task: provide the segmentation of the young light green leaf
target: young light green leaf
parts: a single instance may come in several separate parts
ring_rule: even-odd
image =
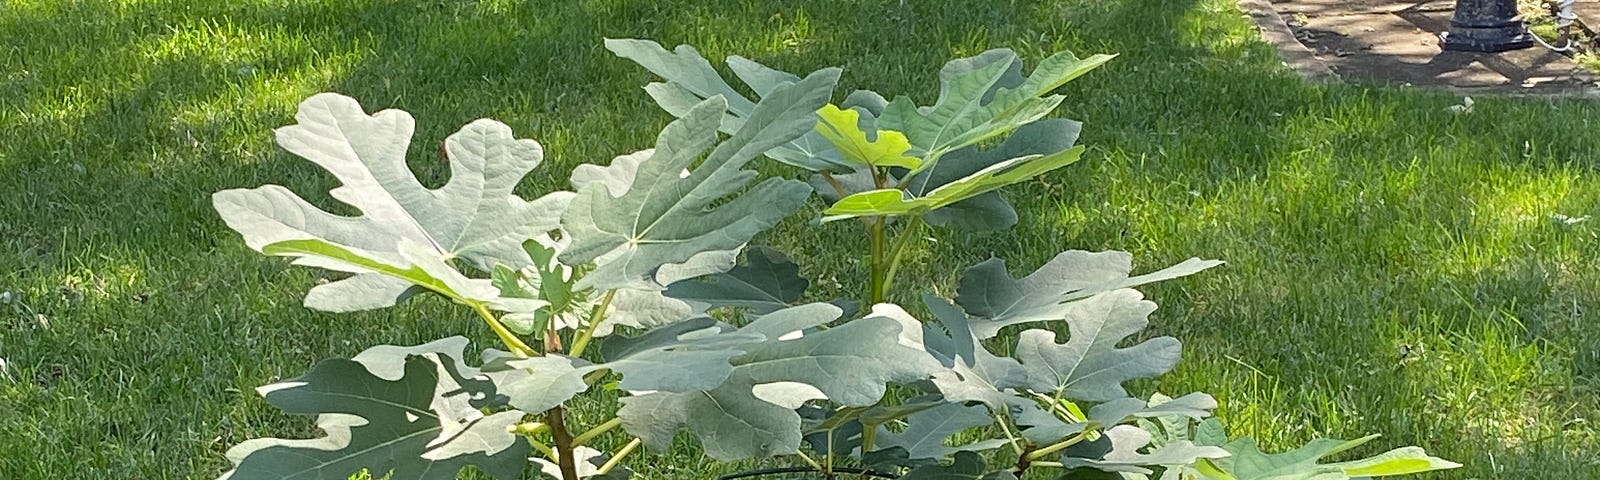
[[[1083,152],[1083,147],[1076,147],[1048,155],[1033,155],[1009,159],[989,166],[964,178],[942,185],[918,197],[913,197],[903,191],[896,189],[873,190],[844,197],[824,211],[823,222],[866,216],[898,216],[922,214],[954,204],[1034,177],[1049,171],[1063,167],[1077,161]]]
[[[354,99],[334,94],[319,94],[302,102],[296,117],[299,123],[278,130],[278,141],[281,146],[331,172],[343,185],[330,191],[334,198],[363,212],[359,217],[344,217],[320,210],[284,187],[271,185],[249,190],[226,190],[213,195],[213,205],[229,226],[242,234],[250,247],[258,250],[287,241],[319,240],[338,247],[345,253],[396,267],[410,264],[397,249],[405,241],[422,246],[440,261],[459,258],[486,272],[498,264],[521,266],[530,262],[520,243],[554,227],[573,194],[559,191],[529,203],[511,192],[524,176],[542,161],[542,148],[532,140],[516,139],[506,125],[490,120],[474,121],[446,139],[444,147],[451,161],[452,180],[437,190],[424,188],[406,166],[405,155],[413,130],[413,119],[403,111],[387,110],[368,116]],[[326,259],[311,251],[296,253],[297,263],[355,273],[354,277],[313,288],[306,306],[326,311],[348,311],[388,307],[415,292],[408,280],[361,268],[346,260]]]
[[[365,360],[386,375],[400,374],[395,380],[386,380],[361,361],[337,359],[324,361],[298,379],[260,388],[268,403],[288,413],[319,415],[318,425],[328,436],[310,440],[256,439],[239,444],[227,453],[237,466],[221,478],[229,480],[272,479],[343,480],[364,468],[378,475],[389,474],[401,478],[453,480],[460,470],[470,465],[500,480],[518,478],[531,449],[524,439],[509,432],[509,427],[524,415],[514,410],[485,415],[472,404],[473,397],[492,397],[495,392],[476,389],[488,383],[466,379],[461,372],[452,370],[457,361],[439,354],[401,356],[404,350],[370,354]],[[388,364],[402,360],[399,370]]]
[[[890,176],[891,181],[903,186],[904,197],[917,198],[928,196],[933,190],[969,177],[985,169],[1006,161],[1031,156],[1041,157],[1071,149],[1081,127],[1079,123],[1063,119],[1047,119],[1025,125],[1009,135],[1002,144],[992,149],[980,150],[975,145],[950,152],[937,163],[903,180]],[[997,191],[989,191],[926,212],[924,218],[930,225],[951,227],[972,231],[997,230],[1011,227],[1017,220],[1015,211]],[[849,174],[834,174],[830,177],[814,176],[808,181],[824,199],[832,203],[844,197],[873,190],[875,186],[871,173],[863,168]]]
[[[1129,396],[1121,384],[1132,379],[1153,377],[1171,371],[1181,356],[1181,344],[1171,336],[1154,338],[1124,349],[1116,346],[1125,339],[1142,331],[1148,324],[1148,315],[1156,309],[1154,302],[1144,301],[1140,293],[1130,288],[1105,293],[1070,305],[1063,311],[1071,336],[1064,345],[1055,343],[1056,334],[1050,330],[1035,329],[1022,332],[1018,340],[1015,357],[1021,362],[1028,375],[1029,389],[1077,401],[1106,402]]]
[[[1005,141],[995,148],[981,150],[975,145],[950,152],[941,158],[937,164],[920,171],[904,182],[905,190],[912,196],[926,196],[930,191],[972,175],[988,167],[1011,159],[1037,155],[1047,155],[1067,150],[1074,145],[1081,129],[1081,123],[1064,119],[1045,119],[1022,126],[1006,137]],[[1000,230],[1012,227],[1017,221],[1016,212],[997,190],[975,196],[930,212],[924,218],[930,225],[951,227],[971,231]]]
[[[1074,450],[1070,448],[1061,456],[1060,462],[1064,468],[1091,468],[1109,472],[1123,472],[1147,475],[1155,473],[1148,467],[1157,466],[1165,467],[1190,465],[1201,459],[1214,459],[1228,457],[1230,452],[1214,446],[1200,446],[1187,441],[1173,442],[1147,452],[1140,452],[1150,446],[1152,434],[1140,428],[1128,425],[1119,425],[1106,430],[1103,437],[1095,443],[1110,443],[1109,452],[1091,457],[1076,456]],[[1094,446],[1087,444],[1079,444],[1087,446],[1077,451],[1092,450]]]
[[[851,162],[877,168],[886,167],[916,168],[922,163],[920,159],[904,155],[912,147],[903,133],[887,130],[877,130],[874,138],[869,138],[869,134],[860,127],[860,112],[852,109],[841,109],[831,103],[822,107],[818,112],[819,119],[816,128],[842,155],[845,159]]]
[[[665,292],[666,296],[688,302],[702,312],[712,308],[724,307],[747,308],[754,314],[765,314],[795,305],[809,286],[809,281],[799,275],[799,267],[779,251],[769,248],[757,248],[746,254],[745,262],[724,273],[712,275],[702,279],[683,280],[669,285]]]
[[[557,261],[555,257],[566,243],[546,235],[540,235],[523,243],[524,249],[532,260],[531,264],[520,269],[514,269],[505,265],[496,265],[491,274],[491,282],[500,292],[501,298],[524,299],[536,299],[539,303],[524,303],[508,310],[500,320],[515,333],[526,335],[543,331],[553,318],[559,323],[578,323],[570,317],[583,308],[583,292],[573,292],[574,269]]]
[[[1194,467],[1197,473],[1214,480],[1347,480],[1355,478],[1401,475],[1457,468],[1459,464],[1427,455],[1422,449],[1415,447],[1403,447],[1369,458],[1348,462],[1325,464],[1316,463],[1321,459],[1351,449],[1375,439],[1377,434],[1350,441],[1317,439],[1294,451],[1272,454],[1262,452],[1254,440],[1248,437],[1242,437],[1220,446],[1233,455],[1226,458],[1204,461]],[[1209,434],[1196,439],[1201,444],[1215,443],[1221,440]],[[1220,423],[1213,419],[1201,424],[1203,429],[1217,430]]]
[[[605,39],[605,47],[617,55],[635,62],[667,81],[651,83],[644,88],[660,107],[676,117],[685,117],[693,106],[704,100],[719,96],[727,99],[728,109],[718,125],[722,132],[732,134],[753,117],[758,104],[749,100],[727,84],[711,66],[693,47],[681,45],[669,52],[654,41],[629,39]],[[784,142],[762,153],[771,158],[798,167],[814,171],[849,171],[850,167],[828,140],[815,130],[808,130],[802,135]],[[730,68],[764,100],[782,87],[802,81],[798,76],[766,67],[743,57],[731,56],[727,61]],[[825,69],[811,74],[815,74],[837,69]],[[830,92],[833,86],[831,82],[827,87]]]
[[[1072,250],[1061,253],[1027,277],[1016,279],[1011,278],[1002,259],[990,259],[966,270],[961,278],[956,301],[971,317],[972,331],[981,339],[991,338],[1006,326],[1025,323],[1060,320],[1064,318],[1068,304],[1100,293],[1189,275],[1222,264],[1220,261],[1192,259],[1154,273],[1130,277],[1133,256],[1125,252],[1089,252]]]
[[[742,167],[756,155],[806,132],[815,122],[814,110],[824,104],[839,71],[827,69],[795,84],[780,86],[757,106],[747,121],[729,139],[718,144],[717,122],[727,104],[717,97],[700,103],[660,133],[655,151],[638,165],[631,187],[620,196],[614,196],[606,183],[589,183],[581,189],[561,222],[574,243],[558,257],[568,265],[600,259],[605,260],[579,281],[577,287],[604,290],[623,287],[658,291],[666,286],[657,273],[666,265],[681,265],[706,252],[735,250],[801,206],[811,190],[803,182],[772,178],[746,190],[756,174]],[[717,146],[704,161],[694,164],[702,152],[713,145]]]
[[[781,383],[806,384],[825,397],[844,406],[867,406],[875,403],[884,394],[887,383],[912,381],[924,378],[938,366],[925,352],[898,344],[899,322],[885,318],[869,318],[814,332],[804,331],[835,319],[842,312],[833,305],[819,303],[783,309],[757,319],[739,332],[760,334],[767,340],[748,347],[746,354],[733,358],[734,368],[726,383],[708,391],[672,394],[654,393],[623,399],[624,406],[619,413],[625,428],[654,448],[666,448],[680,427],[687,426],[699,436],[708,456],[721,460],[767,456],[796,452],[801,441],[801,420],[793,407],[775,404],[756,396],[757,385]],[[834,374],[849,371],[849,375]]]
[[[500,265],[492,275],[494,285],[501,290],[500,303],[510,303],[510,299],[543,299],[533,303],[520,303],[500,320],[514,331],[524,334],[541,331],[551,323],[558,330],[586,328],[590,314],[608,292],[575,289],[577,277],[573,268],[563,265],[555,258],[569,244],[565,239],[558,241],[542,236],[526,245],[537,266],[514,271]],[[593,337],[608,337],[618,325],[648,329],[690,318],[692,312],[688,303],[663,296],[661,292],[630,289],[613,290],[610,306],[600,325],[593,330]],[[703,254],[682,265],[672,266],[672,272],[665,265],[658,277],[721,269],[722,260],[707,260],[716,256]]]

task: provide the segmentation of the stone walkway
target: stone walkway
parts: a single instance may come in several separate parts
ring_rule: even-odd
[[[1254,18],[1265,40],[1274,45],[1287,64],[1309,77],[1332,78],[1371,83],[1445,88],[1467,93],[1586,94],[1600,95],[1600,76],[1583,69],[1567,57],[1540,46],[1522,50],[1492,54],[1441,51],[1439,33],[1448,30],[1454,1],[1334,0],[1238,0],[1242,9]],[[1579,0],[1578,12],[1585,19],[1600,19],[1600,0]]]

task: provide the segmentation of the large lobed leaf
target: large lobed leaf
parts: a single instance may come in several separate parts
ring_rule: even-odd
[[[778,455],[798,451],[801,439],[801,418],[794,410],[808,399],[828,399],[846,406],[863,407],[876,403],[885,392],[886,384],[908,382],[925,378],[937,368],[937,362],[922,351],[897,343],[901,324],[888,318],[867,318],[819,331],[809,330],[838,318],[842,311],[834,305],[818,303],[776,311],[753,321],[738,332],[764,336],[763,342],[747,347],[747,352],[732,359],[733,369],[726,382],[711,390],[683,393],[656,392],[625,398],[619,414],[626,430],[654,448],[667,448],[679,429],[686,426],[700,438],[708,456],[721,460]]]
[[[719,124],[719,130],[732,135],[754,116],[758,103],[751,101],[728,85],[703,57],[692,46],[680,45],[670,52],[654,41],[630,39],[605,39],[605,47],[617,55],[635,62],[667,81],[651,83],[644,88],[660,107],[679,118],[687,116],[694,106],[704,100],[720,96],[726,99],[728,107]],[[813,171],[850,171],[849,164],[821,133],[812,129],[759,153],[791,165]],[[801,77],[769,68],[743,57],[731,56],[727,60],[730,69],[764,101],[784,86],[800,82]],[[813,76],[825,72],[836,69],[814,71]]]
[[[1083,147],[1076,147],[1046,155],[1032,155],[1008,159],[988,166],[972,174],[939,186],[919,196],[895,188],[866,191],[842,198],[824,211],[823,221],[830,221],[867,216],[897,216],[922,215],[1037,176],[1041,174],[1076,162],[1083,152]]]
[[[941,95],[934,105],[919,108],[909,97],[898,97],[891,103],[875,92],[860,90],[851,93],[840,106],[824,105],[816,130],[769,151],[767,156],[805,169],[834,173],[838,183],[817,189],[831,202],[842,203],[826,212],[827,220],[876,215],[926,215],[929,224],[973,230],[1005,229],[1016,223],[1016,213],[994,190],[1070,164],[1082,153],[1072,149],[1079,127],[1075,121],[1041,119],[1060,104],[1064,97],[1049,92],[1114,58],[1099,54],[1083,59],[1062,51],[1041,62],[1030,75],[1023,76],[1021,59],[1011,50],[1000,49],[947,63],[941,71]],[[693,47],[679,46],[671,52],[651,41],[607,39],[606,48],[637,63],[666,80],[645,87],[661,108],[681,118],[700,100],[722,95],[731,105],[719,128],[730,134],[744,123],[756,104],[734,90]],[[800,79],[735,55],[727,60],[732,71],[764,99],[775,89]],[[898,188],[874,190],[875,185],[851,181],[843,177],[861,177],[861,166],[903,167],[910,178],[895,179]],[[980,141],[1005,137],[1006,141],[997,149],[979,150]],[[819,176],[812,185],[824,184]]]
[[[944,154],[1003,135],[1042,118],[1060,104],[1064,97],[1060,95],[1046,95],[1058,87],[1100,66],[1114,57],[1109,55],[1097,55],[1081,60],[1070,52],[1059,52],[1046,59],[1026,79],[1021,75],[1022,63],[1016,53],[1008,49],[994,49],[972,57],[954,60],[946,64],[940,72],[941,90],[938,100],[931,106],[917,107],[909,97],[899,97],[888,103],[878,119],[878,128],[905,132],[917,153],[929,162],[937,162]]]
[[[1017,424],[1024,429],[1021,434],[1030,441],[1040,444],[1050,444],[1091,429],[1106,429],[1134,419],[1156,419],[1162,421],[1181,422],[1186,427],[1190,420],[1206,419],[1217,406],[1216,399],[1204,393],[1193,393],[1174,399],[1157,396],[1148,401],[1130,397],[1097,404],[1089,410],[1083,421],[1064,421],[1057,415],[1040,406],[1034,399],[1018,398],[1013,401],[1011,412]]]
[[[894,432],[880,426],[875,442],[875,448],[880,450],[897,448],[903,450],[906,458],[911,460],[940,459],[960,452],[984,451],[1007,445],[1006,440],[990,439],[957,446],[949,446],[952,437],[971,428],[987,426],[994,422],[988,411],[983,406],[968,406],[957,403],[947,403],[937,407],[920,410],[906,417],[907,427],[903,430]]]
[[[531,449],[525,440],[509,432],[509,427],[522,418],[523,412],[507,410],[485,415],[480,409],[496,396],[495,387],[459,361],[467,339],[456,337],[414,347],[377,346],[350,360],[337,359],[320,362],[309,373],[293,380],[260,388],[268,403],[288,413],[318,415],[317,425],[327,436],[310,440],[253,439],[235,446],[227,453],[237,467],[221,477],[228,480],[267,479],[308,479],[343,480],[365,468],[378,478],[387,473],[396,478],[453,480],[462,468],[472,466],[495,478],[512,479],[520,476]]]
[[[905,155],[912,147],[904,134],[890,130],[881,130],[874,132],[869,132],[861,128],[862,111],[854,109],[842,109],[830,103],[817,112],[820,118],[816,128],[840,153],[844,159],[860,166],[873,167],[897,167],[914,169],[920,166],[921,159]]]
[[[991,338],[1006,326],[1027,323],[1065,319],[1072,302],[1089,298],[1099,293],[1186,276],[1222,264],[1214,260],[1189,259],[1179,264],[1150,274],[1131,276],[1132,256],[1125,252],[1089,252],[1073,250],[1061,253],[1034,272],[1023,278],[1015,279],[1010,276],[1002,259],[991,259],[968,269],[963,273],[957,292],[956,302],[969,314],[972,331],[981,339]]]
[[[1014,358],[998,356],[979,343],[967,322],[966,316],[957,308],[943,299],[932,295],[925,295],[924,300],[935,321],[924,324],[922,339],[927,351],[941,361],[943,368],[932,376],[932,382],[949,400],[959,402],[980,402],[995,410],[1004,408],[1013,396],[1012,389],[1027,387],[1028,373]]]
[[[1218,459],[1230,456],[1229,451],[1213,446],[1200,446],[1186,440],[1171,442],[1159,447],[1151,447],[1151,434],[1141,428],[1129,425],[1120,425],[1107,429],[1100,438],[1092,442],[1081,443],[1065,451],[1059,462],[1066,468],[1091,468],[1108,472],[1122,472],[1145,475],[1154,473],[1149,467],[1156,466],[1172,468],[1190,465],[1202,459]]]
[[[654,150],[620,158],[603,173],[584,174],[597,180],[584,184],[560,223],[572,237],[572,245],[558,257],[569,266],[594,261],[599,265],[580,280],[576,287],[603,290],[618,288],[660,290],[673,281],[695,275],[661,278],[663,268],[695,263],[707,252],[735,252],[757,234],[799,208],[811,191],[805,183],[773,177],[747,189],[757,174],[742,167],[756,156],[808,132],[816,121],[815,110],[825,103],[840,71],[828,68],[799,81],[775,87],[754,109],[728,140],[719,143],[718,126],[729,102],[721,95],[698,103],[660,133]],[[714,146],[707,158],[697,163],[702,153]]]
[[[748,308],[754,314],[765,314],[796,305],[811,283],[799,275],[799,266],[782,253],[774,249],[762,247],[749,251],[744,262],[726,272],[711,275],[701,279],[685,280],[670,284],[665,292],[666,296],[687,302],[700,311],[718,307]]]
[[[301,102],[296,124],[277,130],[278,144],[333,174],[342,184],[330,192],[334,198],[361,211],[361,216],[347,217],[325,212],[283,187],[274,185],[217,192],[212,203],[229,226],[242,234],[250,247],[267,253],[298,257],[297,263],[354,273],[353,277],[313,287],[306,299],[307,307],[329,311],[353,311],[391,306],[420,289],[416,284],[361,265],[319,254],[315,249],[270,249],[273,245],[293,241],[315,241],[360,258],[405,270],[415,263],[400,251],[403,244],[415,244],[423,255],[439,260],[461,259],[486,272],[498,264],[521,266],[531,262],[521,247],[522,241],[554,228],[572,194],[559,191],[529,203],[511,193],[516,184],[543,160],[542,147],[535,141],[515,138],[507,126],[489,119],[474,121],[446,139],[444,147],[451,163],[451,180],[439,189],[425,189],[404,162],[415,121],[404,111],[386,110],[368,116],[354,99],[324,92]]]
[[[912,148],[905,154],[921,158],[895,189],[851,190],[824,212],[826,220],[871,216],[929,215],[929,223],[975,230],[1007,228],[1016,222],[1015,211],[992,191],[1068,165],[1080,158],[1082,147],[1073,148],[1079,129],[1078,123],[1060,119],[1040,121],[1058,106],[1064,97],[1048,92],[1110,60],[1113,56],[1097,55],[1083,60],[1068,52],[1060,52],[1043,61],[1027,78],[1021,74],[1022,61],[1009,49],[994,49],[973,57],[949,61],[941,71],[941,93],[932,106],[919,107],[907,96],[883,104],[882,97],[869,92],[853,95],[861,109],[877,116],[875,123],[881,137],[890,132],[906,135]],[[978,151],[980,141],[1006,137],[1000,147]]]
[[[1121,384],[1132,379],[1154,377],[1170,371],[1181,357],[1181,343],[1173,337],[1158,337],[1124,348],[1117,346],[1124,340],[1142,331],[1148,324],[1148,315],[1157,308],[1153,302],[1145,301],[1137,290],[1123,289],[1105,293],[1071,305],[1065,312],[1065,321],[1071,334],[1065,343],[1057,345],[1055,332],[1035,328],[1022,332],[1018,339],[1015,357],[1021,362],[1028,376],[1030,390],[1078,401],[1104,402],[1128,397]]]
[[[989,149],[981,149],[976,146],[962,148],[945,155],[935,164],[919,171],[905,182],[906,193],[914,197],[927,197],[935,190],[969,177],[985,169],[1016,158],[1032,157],[1031,162],[1041,162],[1046,156],[1072,149],[1082,128],[1080,122],[1064,119],[1045,119],[1025,125],[1008,135],[1000,145]],[[951,227],[971,231],[1000,230],[1009,228],[1017,222],[1017,213],[997,190],[984,193],[975,193],[968,198],[941,207],[928,213],[924,218],[930,225]],[[1027,176],[1012,175],[1018,181],[1027,180]],[[1069,162],[1056,164],[1052,168],[1066,166]],[[1045,173],[1034,167],[1033,172]]]
[[[614,338],[602,347],[602,356],[607,360],[597,364],[582,359],[553,354],[535,357],[519,358],[505,352],[491,350],[485,353],[484,374],[495,383],[512,407],[531,413],[540,413],[562,404],[589,389],[585,376],[596,371],[608,370],[621,376],[617,387],[627,391],[655,391],[678,393],[715,389],[735,371],[731,359],[752,349],[768,337],[758,333],[741,332],[707,318],[701,317],[657,328],[637,337]]]

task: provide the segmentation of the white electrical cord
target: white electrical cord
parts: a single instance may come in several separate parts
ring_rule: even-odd
[[[1556,14],[1558,27],[1565,28],[1570,26],[1576,21],[1577,17],[1574,11],[1574,6],[1577,0],[1559,0],[1556,4],[1558,10]]]
[[[1565,32],[1569,31],[1570,27],[1576,20],[1577,16],[1574,10],[1574,6],[1577,0],[1556,0],[1555,5],[1557,8],[1556,16],[1557,20],[1556,24],[1559,30]],[[1566,44],[1560,47],[1556,47],[1546,42],[1539,35],[1530,33],[1530,34],[1536,42],[1548,49],[1557,52],[1566,52],[1572,50],[1572,40],[1569,34],[1566,37]]]

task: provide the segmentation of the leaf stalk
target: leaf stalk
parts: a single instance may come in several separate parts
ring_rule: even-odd
[[[887,261],[887,269],[882,281],[882,288],[886,297],[888,289],[892,284],[904,252],[909,244],[916,238],[924,222],[922,215],[913,215],[897,239],[889,254]]]
[[[620,464],[623,459],[639,447],[642,443],[642,439],[638,438],[634,438],[614,455],[604,464],[597,470],[596,474],[601,475],[606,474]]]
[[[1090,431],[1087,429],[1073,436],[1061,441],[1039,449],[1027,454],[1028,460],[1036,460],[1041,459],[1065,449],[1082,441],[1089,435]]]
[[[604,320],[605,315],[611,304],[617,291],[613,289],[608,291],[602,298],[600,304],[596,306],[590,316],[586,327],[573,342],[569,355],[573,357],[579,357],[583,352],[592,339],[593,335]]]
[[[869,226],[870,240],[870,270],[871,268],[867,307],[883,302],[886,296],[885,286],[883,282],[885,271],[885,225],[888,217],[882,216],[873,217],[872,222]]]
[[[529,346],[503,325],[483,303],[474,303],[470,305],[485,321],[512,353],[520,357],[537,356],[538,352]]]
[[[614,429],[623,423],[619,416],[607,421],[579,435],[573,439],[574,446],[581,446],[586,444],[594,438],[609,431]]]

